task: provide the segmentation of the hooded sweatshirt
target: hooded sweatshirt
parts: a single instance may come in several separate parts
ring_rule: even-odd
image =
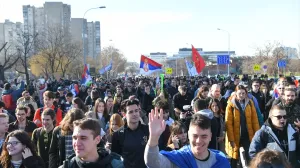
[[[98,160],[95,162],[89,162],[83,161],[78,157],[74,154],[69,157],[66,160],[62,166],[59,167],[61,168],[123,168],[123,162],[119,159],[121,159],[121,156],[114,153],[113,154],[109,154],[106,150],[102,149],[101,148],[98,152],[99,156]]]

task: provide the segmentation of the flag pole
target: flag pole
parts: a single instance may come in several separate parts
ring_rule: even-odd
[[[177,71],[177,63],[178,55],[176,58],[176,76],[178,76]]]

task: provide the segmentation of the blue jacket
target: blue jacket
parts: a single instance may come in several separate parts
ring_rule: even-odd
[[[197,165],[196,161],[190,147],[190,145],[186,145],[179,150],[167,151],[160,151],[160,153],[166,157],[173,163],[177,166],[181,168],[198,168]],[[221,151],[209,149],[211,151],[209,152],[213,152],[216,154],[216,158],[217,162],[210,168],[229,168],[231,167],[224,153],[221,152]]]
[[[20,87],[18,89],[14,90],[10,89],[11,90],[5,90],[2,92],[2,96],[3,95],[11,94],[13,99],[13,102],[16,102],[19,97],[21,97],[21,95],[25,87],[25,85],[23,81],[22,80]]]

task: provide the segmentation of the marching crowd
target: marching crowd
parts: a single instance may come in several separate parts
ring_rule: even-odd
[[[227,168],[231,167],[264,168],[295,168],[300,167],[300,102],[298,82],[294,77],[281,77],[277,79],[271,79],[264,75],[251,77],[247,75],[239,76],[232,74],[227,78],[221,76],[213,77],[200,76],[194,77],[165,77],[162,85],[153,77],[134,77],[114,79],[93,78],[92,82],[87,85],[82,85],[77,81],[61,80],[57,81],[43,80],[26,85],[22,82],[13,81],[2,85],[0,107],[0,168],[121,168],[160,168]]]

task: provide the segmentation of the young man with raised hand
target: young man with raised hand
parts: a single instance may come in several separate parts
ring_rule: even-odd
[[[215,150],[207,149],[212,136],[211,129],[211,120],[205,116],[200,114],[194,114],[189,127],[188,136],[190,141],[190,145],[184,146],[180,150],[176,150],[168,152],[164,151],[159,152],[158,147],[158,140],[165,128],[165,122],[163,119],[163,113],[161,110],[160,114],[157,109],[150,112],[149,117],[149,127],[150,137],[147,145],[145,150],[144,157],[146,165],[150,168],[164,167],[165,168],[180,168],[184,167],[193,168],[203,168],[201,167],[210,168],[230,168],[230,164],[226,157],[222,152]]]

